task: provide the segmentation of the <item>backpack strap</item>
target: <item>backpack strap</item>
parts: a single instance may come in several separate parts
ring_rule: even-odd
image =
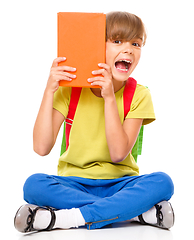
[[[69,143],[69,137],[74,117],[78,103],[80,96],[82,88],[77,87],[73,87],[72,89],[69,107],[69,111],[65,122],[66,122],[65,126],[64,133],[66,137],[66,141],[64,140],[63,139],[62,146],[63,150],[61,150],[61,153],[68,149]],[[134,93],[136,88],[137,82],[135,79],[131,78],[130,77],[127,81],[124,91],[123,95],[124,107],[124,116],[125,118],[128,112],[129,112]]]
[[[78,103],[81,93],[82,88],[78,87],[72,87],[71,97],[70,100],[69,107],[69,111],[67,117],[65,121],[66,124],[64,126],[63,136],[61,148],[61,155],[68,149],[69,143],[69,137],[71,129],[71,127],[73,123],[74,116],[77,108]],[[65,137],[66,135],[66,139]]]
[[[137,85],[137,81],[134,79],[130,77],[127,81],[127,83],[126,83],[123,95],[124,113],[124,119],[125,119],[127,115],[130,110],[131,104],[134,94]],[[143,138],[143,134],[144,126],[141,126],[141,128],[139,134],[135,143],[132,149],[131,153],[137,163],[137,159],[138,155],[141,155],[142,149]]]
[[[127,115],[130,110],[131,104],[134,94],[135,90],[136,90],[137,82],[134,78],[130,77],[127,81],[124,89],[123,96],[124,112],[124,119],[125,119]]]
[[[71,128],[78,103],[81,93],[82,88],[73,87],[72,89],[70,102],[69,107],[69,111],[66,120],[66,124],[64,125],[63,136],[60,155],[62,155],[67,149],[69,145],[69,137]],[[136,89],[137,83],[135,79],[130,77],[127,81],[123,94],[124,115],[124,120],[130,110],[132,100]],[[135,159],[136,163],[137,161],[137,156],[141,154],[142,145],[143,131],[143,126],[142,126],[138,137],[134,146],[132,150],[132,154]]]

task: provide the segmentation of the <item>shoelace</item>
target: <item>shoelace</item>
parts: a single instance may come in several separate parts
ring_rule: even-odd
[[[30,232],[34,230],[33,225],[35,218],[36,213],[39,208],[40,210],[40,207],[38,207],[33,210],[30,209],[32,208],[28,208],[28,209],[30,213],[28,216],[27,221],[27,227],[23,230],[26,232]]]
[[[35,219],[36,212],[40,209],[45,209],[50,211],[51,215],[51,221],[49,225],[45,230],[44,228],[44,231],[48,231],[52,229],[54,225],[56,220],[56,216],[54,212],[54,208],[48,207],[38,207],[33,210],[32,211],[30,207],[28,209],[30,214],[28,215],[27,222],[27,227],[23,230],[26,232],[30,232],[36,230],[33,228],[33,224]]]
[[[157,204],[155,205],[156,209],[156,212],[157,224],[160,226],[164,225],[162,224],[163,220],[163,215],[161,211],[162,207],[162,206]]]

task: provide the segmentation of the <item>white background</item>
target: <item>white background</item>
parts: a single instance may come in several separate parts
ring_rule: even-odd
[[[106,12],[118,10],[131,12],[141,17],[148,31],[148,37],[147,42],[142,52],[142,57],[138,66],[132,75],[141,84],[148,86],[152,94],[157,120],[153,123],[145,127],[143,154],[138,161],[141,174],[157,171],[164,171],[172,177],[175,185],[175,194],[172,199],[177,221],[174,228],[174,237],[181,228],[183,235],[191,221],[193,198],[193,137],[194,133],[193,126],[193,104],[194,100],[193,85],[193,56],[194,52],[193,41],[194,36],[193,31],[194,16],[193,11],[193,2],[188,0],[165,0],[161,1],[149,0],[126,0],[118,1],[100,0],[96,1],[78,0],[71,1],[59,0],[36,0],[32,1],[12,0],[0,2],[0,104],[1,108],[0,129],[0,137],[1,143],[0,150],[1,172],[0,176],[1,206],[0,229],[7,229],[17,235],[13,227],[13,218],[18,207],[23,204],[22,187],[27,177],[33,173],[40,172],[51,174],[57,174],[57,166],[62,136],[60,132],[57,142],[49,156],[41,157],[33,152],[32,143],[33,126],[36,118],[48,77],[51,64],[57,53],[57,12]]]

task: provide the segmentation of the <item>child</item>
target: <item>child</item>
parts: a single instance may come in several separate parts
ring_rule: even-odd
[[[161,172],[139,176],[139,169],[130,152],[136,140],[141,126],[153,122],[155,118],[151,97],[148,89],[138,84],[133,97],[130,110],[124,120],[123,99],[123,92],[127,80],[139,62],[142,47],[146,40],[146,33],[141,18],[126,12],[112,12],[107,14],[106,47],[106,63],[99,63],[100,70],[95,70],[91,73],[95,76],[87,80],[91,83],[91,89],[83,87],[71,130],[68,149],[59,159],[58,176],[54,176],[43,174],[35,174],[28,178],[24,186],[24,198],[29,204],[22,206],[16,214],[14,222],[17,230],[24,232],[43,230],[49,230],[57,228],[66,229],[87,225],[88,229],[100,228],[115,222],[131,220],[168,229],[174,225],[174,216],[172,207],[168,201],[173,194],[174,189],[172,181],[169,176]],[[76,69],[72,66],[58,66],[58,63],[67,59],[60,57],[54,60],[41,105],[34,128],[34,150],[40,155],[48,155],[55,143],[60,128],[67,116],[72,89],[68,87],[59,87],[59,80],[71,81],[76,78],[75,73]],[[92,88],[97,84],[102,88]]]

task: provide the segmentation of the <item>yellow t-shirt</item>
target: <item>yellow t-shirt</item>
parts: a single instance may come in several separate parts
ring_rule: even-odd
[[[130,153],[123,162],[115,163],[111,161],[105,133],[104,99],[96,96],[93,93],[90,88],[83,88],[81,93],[70,134],[69,139],[69,146],[67,151],[63,153],[59,159],[58,170],[58,176],[75,176],[94,179],[112,179],[122,177],[128,175],[133,176],[139,174],[139,169],[134,159]],[[155,120],[155,116],[151,97],[149,89],[146,88],[138,84],[135,91],[130,110],[126,117],[127,118],[139,118],[143,119],[143,125],[147,124]],[[53,108],[54,108],[63,114],[66,119],[67,116],[71,93],[71,88],[67,87],[60,87],[57,91],[54,96]],[[123,95],[124,87],[117,92],[115,94],[119,114],[122,124],[124,120]]]

